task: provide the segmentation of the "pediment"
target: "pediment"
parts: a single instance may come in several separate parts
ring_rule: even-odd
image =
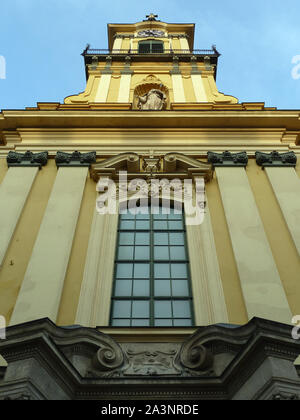
[[[102,177],[108,177],[115,180],[119,175],[119,171],[126,171],[129,179],[137,176],[148,179],[152,177],[159,178],[179,178],[181,179],[199,177],[204,177],[206,182],[211,181],[213,174],[213,169],[212,164],[195,159],[181,153],[174,152],[159,156],[151,154],[147,156],[138,154],[134,152],[128,152],[106,159],[91,166],[91,177],[97,182]]]

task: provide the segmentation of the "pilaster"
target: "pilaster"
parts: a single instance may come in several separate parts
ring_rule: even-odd
[[[264,229],[245,170],[246,163],[237,165],[216,165],[216,173],[229,230],[242,288],[249,319],[256,316],[280,322],[290,323],[292,318],[291,311],[287,299]]]
[[[61,153],[57,156],[58,173],[53,188],[35,244],[11,319],[10,326],[23,322],[46,317],[56,322],[66,272],[68,265],[85,185],[87,177],[89,164],[85,156],[77,153],[73,154]]]

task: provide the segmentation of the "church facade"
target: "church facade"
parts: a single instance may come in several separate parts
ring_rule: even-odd
[[[216,83],[220,55],[215,46],[206,50],[194,50],[194,24],[174,24],[161,21],[151,13],[143,21],[133,24],[108,24],[108,50],[86,48],[83,53],[87,82],[85,92],[67,97],[62,104],[45,102],[23,110],[3,110],[0,115],[0,358],[0,399],[67,400],[211,400],[238,399],[296,400],[300,398],[300,334],[297,326],[300,320],[300,165],[300,132],[299,111],[266,107],[264,103],[240,103],[236,97],[219,92]]]

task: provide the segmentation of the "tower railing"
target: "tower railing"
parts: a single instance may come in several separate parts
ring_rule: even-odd
[[[215,48],[211,49],[198,49],[194,50],[182,49],[168,49],[161,52],[150,52],[142,53],[138,51],[140,50],[134,49],[115,49],[111,50],[107,49],[88,49],[90,48],[84,50],[82,54],[83,56],[104,55],[106,54],[111,55],[124,55],[133,54],[145,56],[148,55],[152,56],[155,55],[167,55],[165,54],[174,55],[188,54],[195,55],[220,56],[220,54]]]

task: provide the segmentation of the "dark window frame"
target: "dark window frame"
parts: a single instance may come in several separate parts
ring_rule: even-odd
[[[184,213],[181,215],[176,215],[176,220],[173,215],[173,221],[178,221],[182,222],[182,228],[178,229],[170,229],[168,217],[168,229],[156,229],[154,223],[158,221],[157,215],[148,214],[150,224],[149,229],[136,229],[137,225],[136,221],[143,221],[142,215],[138,215],[137,218],[129,219],[124,219],[124,215],[119,215],[118,236],[116,249],[113,290],[111,301],[110,326],[119,327],[125,326],[130,327],[146,326],[150,327],[161,326],[179,327],[183,326],[190,327],[194,327],[194,318],[193,301],[190,268],[188,251]],[[149,245],[136,245],[137,233],[142,233],[149,234],[150,238],[150,254],[148,259],[135,259],[135,247]],[[160,301],[171,302],[171,317],[155,317],[154,309],[155,304]],[[149,303],[149,316],[141,317],[134,317],[133,312],[134,302],[142,302],[145,301]],[[150,281],[150,290],[148,294],[144,296],[134,296],[134,291],[135,281],[143,281]],[[116,302],[123,302],[125,301],[130,302],[130,316],[118,317],[114,310]],[[170,295],[155,295],[155,281],[168,281],[171,292]],[[189,302],[189,316],[174,317],[174,308],[177,305],[172,302],[185,302],[186,310]],[[150,271],[150,275],[145,277],[141,276],[135,280],[134,275],[135,264],[144,264],[149,266]],[[154,270],[157,264],[169,265],[169,276],[156,278]],[[155,246],[159,246],[168,247],[169,259],[161,259],[155,258],[154,253]],[[116,295],[117,285],[122,284],[124,286],[125,281],[131,282],[131,295]],[[178,264],[185,265],[186,276],[173,277],[172,274],[172,264]],[[181,286],[186,282],[185,288],[189,291],[185,296],[180,296],[172,294],[176,280],[178,285],[181,280]],[[154,238],[156,233],[167,233],[168,237],[168,245],[160,245],[154,244]],[[185,252],[185,259],[170,259],[171,248],[183,248]],[[117,277],[117,269],[123,264],[127,264],[131,271],[131,277]],[[122,233],[129,233],[133,234],[134,238],[133,244],[123,246],[120,242],[120,237]],[[133,257],[128,259],[119,258],[119,250],[124,248],[133,246]],[[183,244],[175,245],[170,242],[171,234],[183,234]],[[134,228],[127,229],[122,228],[122,221],[126,220],[134,222]],[[158,325],[157,319],[166,320],[165,325]],[[137,325],[139,319],[141,324],[145,323],[146,325]]]

